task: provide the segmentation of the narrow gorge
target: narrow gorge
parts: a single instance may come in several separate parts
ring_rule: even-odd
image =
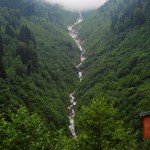
[[[78,71],[79,80],[82,81],[83,75],[83,69],[82,71],[81,66],[84,60],[85,60],[85,55],[84,57],[85,51],[82,46],[82,42],[78,37],[78,31],[74,28],[75,26],[83,21],[83,18],[80,12],[79,14],[79,18],[77,20],[77,22],[76,22],[72,25],[68,27],[69,33],[70,36],[75,40],[76,44],[80,50],[81,51],[80,58],[80,62],[76,67]],[[74,98],[75,91],[73,91],[69,96],[70,100],[70,104],[68,108],[69,112],[69,123],[70,121],[69,129],[73,137],[76,138],[75,126],[74,122],[74,118],[75,114],[74,107],[76,106],[75,97]]]

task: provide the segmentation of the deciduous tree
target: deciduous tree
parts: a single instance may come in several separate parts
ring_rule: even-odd
[[[127,132],[123,126],[123,121],[117,119],[116,114],[117,116],[117,109],[113,108],[113,104],[110,102],[108,103],[105,99],[101,98],[97,99],[94,99],[92,103],[89,107],[83,107],[81,111],[82,112],[81,116],[79,120],[79,141],[81,149],[87,149],[104,150],[108,150],[113,149],[117,150],[124,149],[135,149],[135,143],[134,139],[132,139],[133,136],[131,135],[129,129]]]

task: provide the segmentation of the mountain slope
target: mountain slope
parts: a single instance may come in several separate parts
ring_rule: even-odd
[[[148,0],[143,1],[137,0],[130,0],[124,1],[114,0],[110,0],[101,7],[96,11],[90,14],[85,15],[85,19],[81,26],[80,31],[79,29],[80,37],[84,42],[84,46],[86,51],[86,56],[87,58],[83,66],[85,70],[85,74],[83,80],[77,89],[76,95],[78,102],[78,109],[79,111],[82,105],[89,105],[94,97],[95,98],[104,97],[109,102],[113,101],[115,107],[119,109],[118,117],[124,120],[126,127],[130,127],[134,129],[135,132],[141,132],[141,119],[138,115],[141,112],[150,110],[149,104],[150,94],[150,51],[149,47],[150,39],[150,4]],[[138,136],[138,140],[142,141],[141,133]]]
[[[77,70],[76,70],[75,66],[78,61],[79,55],[79,50],[73,41],[67,33],[66,25],[73,22],[77,15],[76,13],[70,13],[63,10],[57,5],[52,5],[35,1],[18,0],[8,1],[0,1],[0,22],[1,24],[0,41],[0,108],[3,113],[9,108],[13,110],[17,109],[22,105],[27,107],[30,111],[34,111],[38,112],[51,128],[67,127],[67,107],[69,100],[69,94],[78,82]],[[62,19],[66,15],[75,17],[67,20]]]

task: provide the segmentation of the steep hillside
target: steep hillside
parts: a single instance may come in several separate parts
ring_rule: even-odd
[[[26,106],[29,111],[37,111],[47,123],[49,127],[54,128],[67,127],[67,107],[69,100],[69,94],[78,82],[77,71],[75,66],[79,60],[79,50],[72,39],[70,37],[67,32],[66,25],[75,21],[77,14],[62,10],[58,5],[50,5],[42,2],[22,0],[0,0],[0,22],[1,26],[0,39],[0,108],[3,113],[9,108],[15,110],[22,106]],[[64,19],[67,15],[69,19]]]
[[[79,29],[80,34],[80,38],[84,41],[84,47],[86,51],[86,59],[84,63],[85,74],[83,80],[77,89],[76,95],[78,102],[78,110],[80,110],[82,105],[90,105],[93,98],[105,98],[109,102],[114,102],[114,106],[118,108],[119,112],[117,116],[125,122],[125,126],[133,128],[134,132],[138,132],[137,138],[139,147],[140,147],[139,143],[143,140],[141,136],[142,127],[141,126],[141,119],[138,113],[148,111],[150,110],[149,102],[150,98],[150,50],[149,46],[150,40],[150,2],[147,0],[142,1],[140,0],[110,0],[101,7],[96,11],[89,14],[85,14],[85,18]],[[144,147],[144,143],[142,143],[142,147]],[[148,144],[145,148],[148,148]]]
[[[77,43],[69,36],[66,26],[75,22],[78,14],[64,10],[58,5],[51,5],[39,0],[1,0],[0,3],[0,149],[43,149],[58,150],[62,149],[67,150],[111,150],[138,150],[136,149],[149,150],[150,140],[144,140],[142,136],[142,120],[138,114],[150,110],[149,102],[150,98],[150,50],[149,46],[150,40],[150,4],[149,0],[110,0],[97,10],[88,12],[83,12],[83,23],[78,23],[82,20],[81,16],[76,26],[72,26],[70,31],[73,35],[78,35],[77,29],[79,32],[79,39],[75,39]],[[76,131],[77,135],[72,138],[68,128],[69,122],[69,118],[72,133]],[[83,75],[83,79],[79,83],[78,71]],[[69,95],[72,91],[70,98],[71,103],[69,106]],[[76,44],[81,48],[81,53]],[[86,59],[83,62],[84,54]],[[77,107],[73,107],[76,105],[77,100]],[[82,56],[80,61],[80,55]],[[75,124],[74,118],[75,113]]]

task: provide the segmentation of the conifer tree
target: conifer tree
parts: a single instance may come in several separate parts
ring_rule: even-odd
[[[2,37],[0,32],[0,59],[2,57],[3,53],[3,42]]]
[[[2,59],[3,53],[4,53],[3,48],[3,42],[2,37],[0,32],[0,77],[2,78],[6,78],[6,74],[4,66]]]

